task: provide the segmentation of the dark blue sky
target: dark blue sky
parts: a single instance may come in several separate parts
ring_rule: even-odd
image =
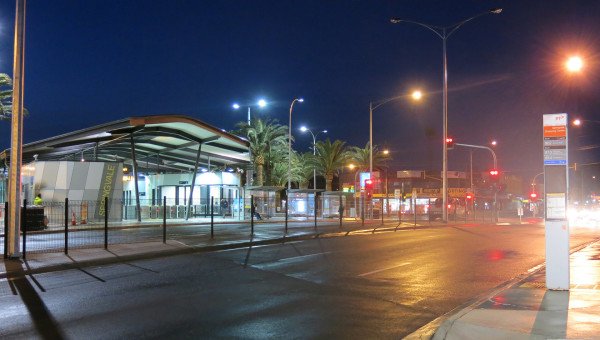
[[[441,169],[442,85],[442,40],[423,27],[406,23],[390,24],[390,17],[400,17],[443,27],[495,7],[503,8],[502,14],[482,16],[464,25],[448,39],[449,133],[460,143],[485,145],[496,138],[500,169],[525,175],[542,171],[542,113],[566,112],[585,119],[600,120],[600,84],[598,78],[600,35],[600,4],[597,0],[557,1],[421,1],[211,1],[57,0],[27,2],[25,82],[25,105],[31,114],[24,120],[24,141],[29,142],[129,116],[175,113],[189,115],[229,131],[236,121],[246,120],[246,109],[233,111],[232,102],[251,103],[262,97],[271,103],[266,109],[252,111],[263,118],[275,118],[287,126],[290,102],[300,96],[306,100],[294,106],[292,127],[297,149],[307,152],[312,138],[296,130],[304,123],[314,130],[328,129],[328,137],[364,147],[368,140],[369,102],[405,94],[406,98],[386,104],[374,111],[374,144],[387,146],[392,152],[397,169]],[[15,1],[0,2],[0,72],[12,74]],[[600,125],[570,131],[573,147],[600,143],[592,138]],[[567,76],[563,64],[568,56],[579,53],[587,64],[579,76]],[[449,152],[450,170],[466,170],[469,152],[458,148]],[[491,158],[486,151],[476,151],[474,166],[482,171],[491,168]],[[9,123],[0,121],[0,150],[10,147]],[[597,149],[576,153],[585,162],[597,161]],[[420,102],[413,102],[407,95],[417,88],[426,94]],[[436,132],[434,137],[426,137],[427,130]]]

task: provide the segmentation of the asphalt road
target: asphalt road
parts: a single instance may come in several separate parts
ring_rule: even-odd
[[[442,227],[321,239],[242,249],[172,257],[106,266],[39,274],[32,277],[0,282],[0,339],[40,338],[95,339],[167,338],[214,339],[376,339],[394,339],[401,338],[448,311],[544,261],[544,225]],[[573,227],[570,241],[573,247],[599,237],[596,230]]]

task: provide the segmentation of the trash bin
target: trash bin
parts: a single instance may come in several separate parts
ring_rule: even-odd
[[[22,225],[25,230],[30,231],[42,230],[46,228],[45,221],[44,211],[44,207],[40,206],[27,206],[27,209],[22,208],[21,212]]]

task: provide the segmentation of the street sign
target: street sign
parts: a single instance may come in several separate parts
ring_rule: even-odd
[[[568,290],[570,286],[569,265],[569,224],[567,218],[568,172],[568,121],[566,112],[557,114],[543,114],[543,146],[544,168],[545,235],[546,259],[546,289]]]
[[[544,159],[544,165],[567,165],[567,114],[545,114],[543,120],[543,137]]]

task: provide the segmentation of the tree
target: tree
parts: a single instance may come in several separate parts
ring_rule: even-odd
[[[326,191],[331,191],[332,189],[331,185],[334,175],[338,173],[341,168],[343,168],[347,159],[347,154],[344,148],[345,143],[337,139],[333,144],[328,138],[324,141],[318,141],[315,146],[317,151],[316,155],[310,163],[311,166],[315,166],[318,173],[325,176],[326,184]]]
[[[368,171],[370,168],[370,145],[368,141],[365,148],[354,147],[350,147],[347,156],[349,161],[353,163],[360,171]],[[391,160],[391,157],[378,150],[378,146],[374,145],[373,148],[373,169],[381,170],[386,167],[385,162]]]
[[[287,157],[287,126],[279,125],[277,120],[254,118],[249,126],[246,122],[240,122],[235,125],[241,129],[232,132],[237,135],[246,138],[249,142],[255,169],[257,174],[257,185],[260,186],[264,185],[265,173],[267,178],[266,185],[272,185],[272,174],[275,164],[280,162]]]
[[[292,164],[292,178],[299,182],[299,188],[304,189],[308,189],[308,184],[310,180],[313,176],[313,171],[314,167],[312,166],[314,157],[312,153],[308,152],[297,155],[293,161]]]
[[[12,115],[12,100],[13,96],[12,85],[12,81],[9,75],[4,73],[0,73],[0,119],[10,120]],[[28,112],[24,107],[23,114],[27,116]],[[8,89],[4,88],[8,87]]]

